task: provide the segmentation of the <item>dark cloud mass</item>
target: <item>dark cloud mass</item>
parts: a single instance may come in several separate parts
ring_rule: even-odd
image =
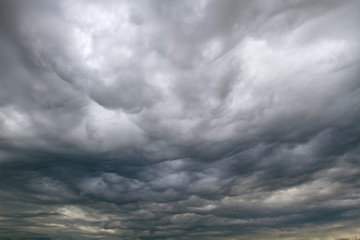
[[[331,240],[360,238],[360,30],[360,1],[305,0],[283,1],[192,0],[186,1],[88,1],[2,0],[0,7],[0,239],[266,239]]]

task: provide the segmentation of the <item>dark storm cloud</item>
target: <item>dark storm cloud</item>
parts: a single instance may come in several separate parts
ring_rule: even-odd
[[[360,61],[359,2],[355,1],[149,1],[56,1],[1,1],[0,6],[0,80],[0,237],[7,239],[93,239],[263,239],[267,238],[298,239],[330,239],[351,237],[359,233],[360,183],[359,149],[360,123]]]

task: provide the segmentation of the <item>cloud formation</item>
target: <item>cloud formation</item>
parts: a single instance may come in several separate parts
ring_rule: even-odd
[[[360,32],[358,28],[360,3],[356,1],[215,1],[209,0],[187,1],[70,1],[18,1],[0,2],[0,166],[0,236],[5,239],[217,239],[323,239],[348,238],[360,233],[359,143],[360,129]]]

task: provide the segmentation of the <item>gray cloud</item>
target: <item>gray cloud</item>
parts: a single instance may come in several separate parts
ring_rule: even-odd
[[[4,239],[205,239],[333,239],[350,238],[359,233],[360,198],[359,181],[360,73],[359,1],[271,1],[146,1],[142,2],[120,1],[30,1],[1,1],[0,7],[0,114],[0,236]]]

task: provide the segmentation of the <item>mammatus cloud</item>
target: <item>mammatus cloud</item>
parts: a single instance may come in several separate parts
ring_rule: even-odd
[[[360,237],[360,168],[359,164],[360,108],[360,33],[358,29],[360,5],[358,1],[187,1],[68,1],[18,1],[0,2],[0,202],[0,237],[6,239],[275,239],[335,239]]]

